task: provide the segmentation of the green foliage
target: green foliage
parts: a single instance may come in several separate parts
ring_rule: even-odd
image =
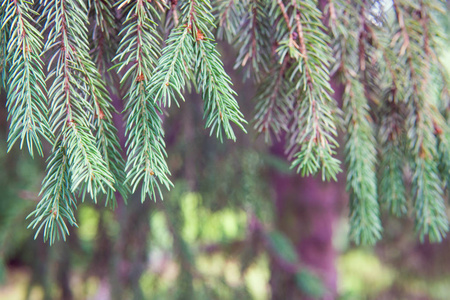
[[[284,77],[288,61],[286,58],[281,65],[275,65],[271,71],[272,74],[277,74],[275,78],[268,76],[262,82],[259,86],[255,98],[257,102],[255,117],[255,123],[254,128],[259,133],[263,133],[266,142],[271,142],[272,138],[272,132],[278,140],[282,133],[289,131],[288,125],[290,118],[290,113],[293,109],[295,101],[295,97],[289,79]]]
[[[74,210],[76,207],[76,200],[70,188],[70,174],[69,159],[64,146],[58,144],[56,150],[49,159],[47,167],[47,174],[44,179],[41,192],[42,196],[42,200],[38,204],[35,210],[27,217],[34,217],[29,226],[36,230],[35,239],[42,230],[45,242],[48,239],[52,245],[60,236],[65,240],[69,232],[66,222],[73,226],[76,226],[76,221],[74,215]]]
[[[334,101],[331,97],[332,90],[329,81],[329,69],[331,58],[331,50],[328,45],[329,37],[325,34],[321,20],[322,14],[313,1],[298,1],[294,0],[284,7],[279,0],[274,13],[279,19],[284,18],[286,23],[282,24],[287,28],[287,33],[279,42],[277,52],[282,62],[287,55],[293,60],[292,68],[289,79],[294,80],[294,86],[300,95],[293,112],[293,121],[289,146],[289,150],[293,157],[292,167],[303,175],[315,174],[321,169],[323,180],[332,178],[336,181],[336,174],[341,171],[338,160],[332,156],[336,153],[337,142],[335,138],[337,134],[336,119],[333,115],[339,113]]]
[[[372,244],[381,237],[382,226],[379,217],[379,209],[377,199],[377,179],[375,171],[376,157],[376,152],[373,128],[368,113],[368,107],[363,92],[363,88],[359,81],[349,79],[346,88],[346,93],[344,97],[345,104],[346,124],[348,128],[348,139],[346,145],[346,160],[348,165],[347,178],[347,187],[350,192],[350,221],[351,235],[357,243]]]
[[[8,136],[8,152],[19,139],[21,149],[25,142],[32,157],[35,149],[39,155],[44,155],[40,138],[49,136],[49,128],[47,117],[46,89],[43,71],[43,64],[40,56],[43,45],[43,39],[41,33],[34,27],[34,18],[36,14],[27,1],[2,1],[1,32],[0,43],[2,63],[2,81],[4,81],[6,69],[9,65],[7,81],[7,99],[8,119],[11,129]]]
[[[369,83],[362,78],[367,66],[366,59],[370,61],[375,54],[372,45],[366,41],[367,37],[362,28],[367,25],[367,17],[364,6],[357,6],[356,9],[352,9],[349,15],[340,22],[344,23],[349,22],[356,28],[352,35],[347,35],[348,28],[336,24],[332,25],[337,55],[336,67],[344,86],[343,104],[344,122],[347,132],[345,150],[347,169],[347,189],[350,195],[350,234],[357,244],[373,244],[381,238],[382,227],[379,215],[379,211],[377,187],[377,175],[375,169],[377,158],[377,152],[373,120],[370,115],[370,109],[366,92]],[[355,74],[360,74],[361,78]]]
[[[257,82],[269,69],[271,54],[271,45],[272,41],[271,34],[273,33],[272,20],[269,12],[270,6],[270,2],[266,0],[246,0],[242,1],[227,0],[217,1],[218,18],[218,30],[217,34],[218,38],[225,38],[229,42],[234,44],[239,51],[234,68],[244,68],[244,79],[252,75]]]
[[[127,172],[126,184],[130,184],[133,193],[142,181],[141,196],[141,201],[145,200],[146,195],[156,200],[156,192],[162,198],[160,183],[169,189],[171,182],[168,177],[170,173],[165,158],[166,156],[161,117],[161,111],[157,104],[148,98],[147,85],[151,80],[152,72],[159,54],[159,37],[155,28],[159,16],[153,6],[148,2],[139,1],[131,3],[125,0],[117,3],[118,7],[123,7],[124,18],[121,32],[123,36],[118,48],[116,57],[118,72],[124,73],[121,79],[121,84],[128,86],[126,111],[128,115],[126,128],[127,136],[127,158],[126,168]]]
[[[431,89],[428,72],[433,64],[438,64],[435,51],[436,43],[435,39],[439,34],[431,22],[436,22],[432,11],[435,6],[439,7],[439,1],[434,1],[422,3],[411,3],[403,1],[394,1],[394,9],[396,18],[398,22],[392,26],[393,36],[390,46],[399,61],[406,64],[407,68],[393,71],[393,85],[396,78],[405,78],[409,82],[404,86],[400,86],[404,102],[407,109],[406,136],[410,153],[409,157],[412,174],[412,194],[414,198],[414,208],[416,219],[416,229],[419,233],[422,241],[427,234],[431,241],[441,241],[449,229],[448,219],[446,215],[443,194],[443,187],[441,176],[438,171],[438,163],[439,157],[437,153],[438,146],[437,139],[439,124],[446,127],[446,124],[439,120],[443,117],[436,109],[436,102],[428,95]]]
[[[237,102],[234,98],[235,93],[231,88],[231,80],[224,70],[221,62],[219,58],[219,53],[215,49],[213,44],[208,41],[200,40],[195,50],[197,54],[199,64],[196,65],[197,72],[197,84],[203,92],[204,106],[204,118],[206,118],[206,127],[210,127],[211,135],[215,130],[216,136],[219,140],[223,139],[222,131],[224,131],[227,138],[237,140],[230,123],[231,122],[236,124],[245,132],[243,125],[246,123],[239,109]]]
[[[226,26],[232,30],[235,28],[236,19],[246,20],[248,13],[252,16],[252,24],[249,30],[242,30],[236,33],[237,45],[241,49],[236,64],[245,65],[248,58],[252,60],[252,65],[260,60],[258,72],[258,78],[262,77],[256,99],[258,99],[255,129],[265,135],[267,141],[271,140],[272,133],[278,139],[285,131],[288,135],[287,151],[292,159],[292,167],[303,175],[312,175],[321,170],[323,179],[336,179],[336,175],[340,170],[339,161],[335,158],[337,143],[336,138],[337,132],[336,121],[340,112],[331,96],[332,91],[329,81],[329,68],[331,59],[331,50],[328,45],[329,39],[321,22],[322,14],[313,1],[273,1],[271,6],[262,1],[249,1],[245,9],[235,8],[241,15],[227,19],[225,15],[219,13],[223,18],[219,21],[228,20]],[[256,42],[255,36],[263,37],[271,43]],[[255,49],[265,52],[259,55],[254,54]],[[258,25],[258,18],[265,15],[262,20]],[[276,72],[276,78],[271,77]]]
[[[211,7],[209,1],[187,1],[181,6],[182,17],[178,26],[171,33],[167,41],[168,46],[164,49],[152,78],[149,93],[155,100],[165,106],[170,106],[172,99],[176,100],[177,96],[184,100],[182,93],[188,79],[193,75],[196,79],[197,88],[202,92],[204,103],[204,118],[206,118],[206,127],[211,127],[211,135],[215,130],[217,138],[223,140],[223,130],[227,138],[235,140],[236,138],[230,123],[235,124],[244,131],[245,120],[234,97],[235,93],[231,88],[231,80],[224,70],[223,65],[213,43],[214,37],[209,28],[214,26],[214,19],[211,13]],[[191,75],[190,70],[193,65],[196,71]]]
[[[286,142],[285,149],[293,168],[305,176],[320,173],[323,180],[335,179],[341,168],[337,155],[337,129],[342,125],[348,189],[350,196],[351,235],[357,243],[375,243],[381,236],[379,202],[397,216],[407,215],[408,195],[412,196],[416,227],[422,239],[428,234],[430,240],[440,241],[449,229],[443,200],[450,178],[449,148],[450,143],[448,75],[439,60],[438,48],[446,38],[438,24],[443,18],[438,14],[447,10],[442,1],[432,0],[423,2],[395,0],[391,8],[384,7],[377,1],[329,1],[323,8],[320,0],[215,0],[162,1],[50,0],[37,4],[21,1],[3,1],[0,10],[0,69],[2,85],[7,92],[8,120],[10,124],[8,151],[17,143],[42,156],[50,149],[46,176],[43,182],[42,199],[34,212],[31,225],[52,242],[69,234],[66,224],[75,225],[76,198],[102,199],[114,208],[119,192],[123,198],[141,188],[141,202],[147,197],[155,199],[172,186],[165,147],[163,123],[167,108],[184,98],[185,89],[193,87],[203,98],[205,127],[220,140],[226,138],[236,140],[235,126],[245,132],[245,121],[215,42],[215,35],[238,48],[235,68],[242,68],[244,78],[251,78],[258,84],[254,127],[269,143],[273,137]],[[113,121],[114,107],[109,93],[125,100],[126,132],[126,163],[122,156],[122,150]],[[344,92],[333,98],[332,81]],[[342,100],[342,110],[336,100]]]

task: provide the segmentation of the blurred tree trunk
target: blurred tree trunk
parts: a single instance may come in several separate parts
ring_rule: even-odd
[[[292,242],[302,265],[322,279],[324,285],[328,290],[324,299],[336,299],[337,294],[336,285],[336,274],[335,261],[336,253],[333,247],[333,229],[340,214],[340,198],[342,194],[342,189],[338,183],[323,183],[320,177],[311,177],[303,178],[298,175],[287,174],[274,170],[272,174],[272,183],[275,193],[275,203],[276,213],[275,220],[276,228],[287,236]],[[294,273],[272,259],[271,266],[271,277],[272,299],[307,299],[296,285]],[[273,149],[276,155],[282,153],[284,144],[276,144]]]
[[[276,229],[280,231],[290,239],[294,246],[301,265],[319,277],[327,290],[323,299],[330,300],[337,298],[337,277],[335,260],[337,255],[333,245],[333,233],[342,211],[345,198],[345,173],[339,173],[337,182],[323,182],[319,174],[315,177],[303,177],[299,174],[289,174],[273,169],[271,179],[272,187],[275,194],[274,202],[276,211],[275,216]],[[270,282],[272,290],[272,300],[283,299],[287,300],[296,299],[308,299],[296,285],[295,274],[281,265],[276,260],[272,259],[271,264],[271,277]],[[285,143],[284,138],[272,146],[271,150],[272,154],[283,159],[288,160],[285,153]],[[332,88],[336,91],[334,97],[341,106],[342,102],[343,88],[334,77],[331,81]],[[344,143],[340,141],[341,148]],[[342,163],[341,168],[345,169]]]

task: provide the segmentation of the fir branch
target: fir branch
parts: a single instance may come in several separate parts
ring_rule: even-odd
[[[194,51],[194,44],[197,38],[199,32],[203,38],[206,34],[211,35],[207,26],[205,27],[203,23],[197,24],[195,16],[199,13],[204,16],[204,8],[195,1],[187,1],[181,6],[182,18],[178,27],[173,29],[166,42],[167,46],[163,50],[158,62],[157,66],[150,81],[149,94],[165,107],[170,107],[172,99],[179,105],[176,99],[178,97],[184,102],[184,98],[182,92],[190,76],[189,70],[194,62],[196,55]],[[209,22],[212,22],[211,16],[205,16]]]
[[[295,60],[291,78],[299,77],[295,87],[302,90],[291,131],[292,132],[288,150],[294,158],[291,166],[304,175],[316,174],[320,168],[322,172],[322,179],[336,178],[336,174],[341,171],[338,160],[333,156],[337,147],[335,117],[331,115],[338,110],[331,96],[332,90],[329,83],[330,49],[327,36],[322,30],[321,14],[312,1],[303,1],[299,4],[296,0],[292,0],[289,6],[285,7],[281,0],[277,2],[279,7],[277,11],[281,14],[278,18],[284,18],[290,36],[281,41],[277,50],[281,61],[288,55]]]
[[[448,220],[445,211],[445,206],[443,198],[443,192],[437,166],[436,158],[436,148],[437,142],[432,130],[433,126],[429,117],[430,113],[426,103],[420,104],[415,98],[412,103],[411,116],[407,119],[411,122],[415,122],[408,132],[412,156],[412,166],[413,172],[412,191],[415,199],[414,206],[416,217],[416,229],[422,241],[427,234],[431,241],[441,241],[445,236],[449,229]]]
[[[366,22],[368,18],[364,4],[354,7],[349,7],[344,3],[338,3],[343,10],[343,19],[335,19],[331,22],[336,60],[332,69],[340,76],[345,88],[343,98],[343,111],[345,116],[346,134],[345,152],[347,167],[347,189],[350,195],[350,235],[357,244],[373,244],[381,238],[382,229],[378,201],[376,163],[377,155],[373,121],[370,114],[369,98],[371,86],[369,78],[375,76],[369,73],[366,61],[372,66],[371,62],[376,58],[374,51],[370,44],[373,38],[373,31]],[[388,166],[387,170],[391,170]]]
[[[174,100],[178,95],[183,101],[182,91],[190,74],[189,69],[195,60],[196,79],[198,87],[202,92],[204,103],[204,115],[206,119],[206,127],[211,127],[211,134],[216,130],[216,136],[222,141],[223,130],[227,138],[235,140],[235,135],[230,123],[234,123],[244,131],[243,125],[245,121],[234,97],[235,93],[231,88],[231,80],[224,70],[223,65],[219,58],[219,54],[212,43],[214,38],[209,28],[215,25],[209,1],[187,1],[182,8],[182,19],[178,28],[173,30],[167,42],[168,46],[164,48],[156,69],[150,82],[149,93],[158,102],[170,107],[172,97]]]
[[[345,150],[348,167],[347,172],[347,188],[350,192],[350,234],[357,244],[373,244],[381,238],[382,227],[379,215],[379,208],[377,200],[377,179],[375,170],[376,160],[376,155],[375,140],[369,114],[367,100],[364,94],[364,88],[362,84],[355,79],[349,78],[346,84],[344,99],[344,111],[346,118],[347,132],[348,132]]]
[[[236,36],[236,35],[240,28],[243,5],[242,5],[244,1],[230,0],[218,0],[214,2],[215,11],[214,14],[217,20],[217,38],[220,40],[224,39],[231,43],[232,43]]]
[[[430,52],[428,48],[432,37],[426,25],[429,19],[427,15],[427,4],[422,3],[418,6],[401,1],[394,0],[393,4],[397,20],[397,30],[392,39],[391,45],[399,57],[405,56],[407,67],[405,77],[409,79],[404,101],[408,104],[409,112],[407,122],[409,129],[407,134],[411,155],[411,165],[413,173],[412,188],[414,199],[414,206],[416,218],[416,228],[422,241],[427,234],[431,241],[440,241],[449,229],[448,219],[445,213],[445,209],[441,179],[439,177],[437,162],[438,157],[436,151],[437,141],[434,135],[432,100],[425,96],[428,90],[428,82],[429,78],[427,72],[430,68]],[[407,11],[413,13],[405,13]]]
[[[69,160],[67,155],[65,146],[59,141],[55,146],[55,150],[48,160],[47,169],[47,173],[43,181],[41,190],[42,198],[33,212],[29,214],[27,218],[34,217],[33,221],[29,224],[28,228],[32,228],[36,230],[34,238],[36,239],[40,232],[43,231],[44,242],[48,240],[52,245],[60,236],[65,240],[69,232],[66,222],[72,226],[77,226],[74,214],[76,207],[76,201],[73,195],[71,187]]]
[[[160,185],[164,185],[168,190],[173,185],[168,177],[170,174],[165,158],[167,155],[165,151],[164,135],[160,117],[161,111],[159,107],[149,101],[142,103],[136,103],[137,101],[130,100],[127,106],[129,113],[128,124],[138,124],[128,131],[128,146],[127,153],[128,157],[127,164],[127,178],[126,183],[130,184],[132,192],[134,192],[142,180],[141,201],[144,201],[146,194],[156,201],[156,193],[162,198],[162,193]],[[140,104],[134,106],[132,104]]]
[[[209,1],[190,1],[193,8],[191,18],[193,26],[193,31],[196,42],[195,46],[196,60],[196,64],[195,68],[196,72],[197,86],[202,92],[204,104],[204,118],[206,118],[206,128],[211,127],[210,134],[216,131],[216,136],[221,142],[223,139],[223,131],[228,139],[236,140],[236,138],[230,122],[236,124],[242,131],[247,132],[243,126],[246,122],[235,98],[236,93],[231,88],[231,79],[224,70],[223,63],[219,58],[220,54],[216,49],[214,42],[214,37],[209,28],[214,25],[214,19],[211,13],[211,7]]]
[[[114,184],[114,190],[106,186],[106,198],[105,205],[111,204],[112,208],[116,206],[115,190],[119,191],[125,200],[130,191],[126,182],[125,163],[121,155],[121,149],[112,118],[111,112],[114,111],[109,94],[103,81],[95,65],[89,59],[77,57],[78,65],[85,77],[84,82],[88,85],[88,89],[90,93],[89,101],[94,111],[94,115],[90,117],[92,127],[96,132],[96,144],[101,154],[103,159],[106,163],[107,171],[110,169]],[[88,191],[88,185],[85,181],[81,190],[83,197],[86,193],[83,191]]]
[[[117,27],[112,3],[108,0],[89,0],[89,12],[92,36],[91,36],[90,47],[93,59],[98,70],[103,77],[108,75],[107,71],[112,60],[117,50],[116,44],[118,44],[116,35],[117,33]]]
[[[2,20],[2,27],[6,26],[10,26],[11,30],[9,34],[6,60],[9,64],[7,98],[8,119],[10,122],[10,130],[8,136],[8,152],[19,139],[21,149],[25,142],[31,156],[34,156],[34,147],[40,156],[43,156],[41,137],[50,139],[47,117],[47,113],[46,89],[43,70],[43,64],[40,56],[43,44],[43,40],[42,36],[32,23],[34,23],[33,17],[36,13],[33,11],[28,2],[18,0],[16,1],[4,1],[2,4],[5,10]],[[2,35],[6,34],[6,30],[2,28]],[[5,61],[2,68],[6,67]]]
[[[146,195],[156,200],[156,192],[162,199],[161,184],[169,189],[172,184],[168,177],[170,174],[165,159],[167,155],[165,151],[164,134],[160,117],[161,111],[157,104],[149,97],[150,93],[146,90],[146,86],[151,82],[151,75],[159,53],[158,37],[155,27],[156,21],[159,17],[155,9],[146,1],[140,0],[125,7],[126,16],[122,32],[123,36],[115,59],[119,61],[117,65],[119,72],[127,70],[120,80],[122,84],[129,82],[129,88],[127,94],[128,99],[126,109],[128,115],[126,131],[127,135],[127,153],[128,159],[126,165],[127,174],[126,183],[130,185],[133,193],[142,181],[141,196],[141,201],[145,200]],[[124,0],[117,3],[121,8],[129,2]]]
[[[270,74],[276,74],[276,79],[269,75],[262,81],[258,88],[257,94],[255,98],[257,102],[256,111],[254,118],[255,120],[254,128],[259,134],[263,133],[265,137],[265,141],[270,143],[272,134],[278,139],[279,139],[283,131],[288,132],[289,130],[288,125],[291,119],[290,114],[294,105],[294,95],[292,85],[287,77],[286,71],[288,64],[288,59],[285,59],[281,65],[276,64]]]
[[[90,60],[87,39],[87,12],[83,2],[67,0],[46,1],[43,14],[48,19],[43,30],[50,30],[44,49],[47,52],[53,52],[48,66],[50,71],[46,80],[53,80],[48,93],[50,105],[52,109],[50,120],[53,132],[57,139],[62,141],[66,149],[69,160],[72,193],[81,185],[86,183],[86,190],[90,195],[94,200],[99,190],[105,192],[107,187],[113,189],[114,180],[96,145],[96,140],[92,133],[89,119],[93,114],[93,106],[89,103],[90,89],[89,91],[90,81],[85,79],[91,76],[85,69],[86,64],[94,65]]]
[[[150,81],[149,94],[159,103],[165,107],[170,107],[173,99],[178,106],[177,97],[184,101],[183,90],[189,77],[189,66],[191,66],[195,57],[193,44],[195,40],[190,31],[189,25],[184,24],[172,30],[171,34],[166,42],[167,46],[163,50],[158,62],[157,66]]]
[[[0,5],[0,20],[2,25],[0,27],[0,84],[1,84],[0,88],[4,88],[6,91],[7,71],[8,67],[7,58],[8,52],[7,48],[9,38],[10,30],[10,22],[5,22],[6,13],[5,8],[6,10],[6,5]]]
[[[381,107],[377,112],[379,127],[378,134],[380,149],[379,185],[379,202],[384,205],[390,212],[398,217],[405,215],[408,209],[406,185],[404,177],[404,167],[407,162],[407,155],[408,151],[405,146],[405,133],[406,107],[404,101],[409,82],[403,79],[404,65],[406,61],[399,63],[402,58],[389,47],[389,35],[387,23],[382,26],[376,27],[366,17],[364,21],[365,26],[370,26],[370,41],[375,48],[380,52],[379,56],[375,56],[372,49],[371,54],[373,58],[366,58],[366,61],[371,60],[377,60],[379,63],[379,72],[378,85],[382,91],[379,93],[379,97],[382,101]],[[379,40],[374,38],[374,31],[377,31]],[[369,18],[375,18],[371,14]],[[366,37],[367,43],[369,43],[368,37]]]
[[[222,130],[228,139],[237,140],[230,123],[231,122],[235,124],[245,132],[245,128],[243,126],[246,122],[233,95],[237,95],[231,88],[231,79],[224,71],[222,63],[219,58],[219,54],[212,43],[207,40],[199,40],[196,46],[196,51],[198,56],[196,70],[199,70],[197,74],[197,84],[203,92],[204,106],[204,118],[206,118],[206,128],[211,127],[210,133],[216,132],[216,136],[219,140],[223,141],[223,135]]]
[[[400,107],[401,102],[397,103],[395,90],[391,90],[387,93],[383,102],[384,106],[380,113],[381,119],[379,131],[379,136],[381,147],[380,177],[379,190],[380,203],[386,204],[391,213],[399,217],[407,213],[407,205],[405,184],[403,178],[403,167],[406,161],[403,149],[401,145],[401,140],[404,135],[404,121],[405,117],[401,114],[402,109]]]
[[[235,44],[239,51],[234,68],[244,67],[244,78],[249,78],[251,73],[258,82],[261,78],[261,75],[268,71],[272,45],[271,40],[273,24],[271,24],[268,12],[269,3],[265,0],[247,0],[242,2],[241,14],[239,16],[240,23],[239,30],[235,35],[236,37]]]

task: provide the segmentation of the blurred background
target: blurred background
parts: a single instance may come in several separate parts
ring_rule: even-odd
[[[252,124],[247,126],[248,134],[238,133],[237,142],[227,141],[221,144],[204,129],[201,97],[191,93],[181,108],[170,108],[164,119],[169,166],[175,187],[165,193],[163,200],[140,202],[139,195],[129,197],[127,204],[120,200],[115,211],[89,202],[79,203],[77,214],[79,228],[72,228],[67,242],[60,241],[51,247],[38,236],[34,241],[34,232],[28,228],[27,216],[35,207],[44,173],[45,161],[41,158],[31,159],[27,153],[16,148],[6,154],[7,127],[4,90],[1,92],[0,103],[0,299],[46,299],[96,299],[405,299],[450,299],[450,242],[448,238],[440,244],[420,244],[414,232],[412,219],[398,219],[387,214],[383,217],[384,239],[374,247],[356,247],[348,240],[347,197],[345,190],[345,175],[341,174],[337,182],[323,183],[320,178],[302,178],[290,169],[284,154],[282,140],[268,145],[252,131]],[[255,89],[250,81],[243,81],[241,73],[232,69],[234,50],[223,45],[224,60],[238,93],[238,100],[247,120],[252,120]],[[122,141],[124,132],[121,120],[116,116],[119,135]],[[116,107],[121,112],[123,104],[116,98]],[[444,59],[450,66],[450,55],[444,55]]]

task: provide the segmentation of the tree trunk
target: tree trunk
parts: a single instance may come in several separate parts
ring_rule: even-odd
[[[275,202],[276,214],[275,218],[276,228],[288,237],[295,247],[301,265],[319,277],[327,290],[326,295],[323,299],[335,299],[337,291],[336,284],[336,274],[335,261],[336,253],[333,246],[333,229],[340,215],[340,199],[343,192],[340,184],[333,182],[322,182],[321,177],[302,177],[298,175],[287,174],[274,170],[272,174],[272,182],[275,194]],[[271,277],[272,299],[309,299],[296,285],[295,275],[273,259],[271,263]],[[273,147],[273,154],[282,155],[284,148],[284,143],[279,143]]]

